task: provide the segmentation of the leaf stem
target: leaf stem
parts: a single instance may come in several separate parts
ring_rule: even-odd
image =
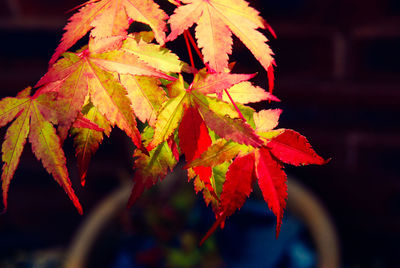
[[[212,226],[208,231],[206,234],[201,240],[199,244],[199,246],[200,246],[215,232],[218,227],[219,226],[225,221],[226,217],[226,212],[223,213],[223,214],[218,217]]]
[[[194,48],[197,54],[206,67],[209,72],[211,73],[215,73],[215,69],[214,71],[205,61],[204,63],[204,58],[194,39],[190,32],[188,30],[187,32],[187,37],[188,37],[190,42]]]
[[[230,94],[227,89],[224,89],[225,92],[233,105],[238,113],[240,118],[244,120],[246,123],[247,121],[244,117],[240,110],[232,98]]]
[[[186,32],[189,39],[196,52],[202,61],[204,61],[204,57],[203,56],[194,39],[190,32],[186,30],[185,32]]]
[[[192,54],[190,47],[188,43],[188,39],[194,48],[196,52],[207,68],[211,73],[215,73],[215,69],[214,71],[208,64],[204,62],[204,58],[193,37],[189,31],[185,29],[184,34],[185,40],[187,48],[189,53],[192,66],[193,68],[194,66]],[[236,104],[227,90],[228,89],[224,89],[228,97],[238,113],[239,117],[245,121],[243,122],[247,122],[240,110]]]
[[[185,41],[188,37],[191,43],[198,55],[201,59],[207,68],[211,73],[215,73],[215,72],[208,64],[204,62],[204,59],[202,54],[190,32],[186,30],[184,33],[185,39]],[[236,104],[227,90],[228,89],[223,90],[225,91],[228,96],[228,97],[238,113],[240,118],[247,122],[243,115]]]
[[[185,30],[183,35],[184,37],[187,49],[190,59],[191,65],[194,69],[195,67],[193,57],[192,51],[190,45],[188,38],[188,32],[189,31]]]

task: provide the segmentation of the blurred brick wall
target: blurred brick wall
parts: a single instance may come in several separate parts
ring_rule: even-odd
[[[323,1],[313,0],[263,1],[250,1],[253,6],[258,8],[278,34],[278,40],[270,40],[278,63],[275,95],[282,99],[282,103],[272,105],[285,109],[281,121],[281,126],[296,129],[307,137],[318,152],[324,157],[333,157],[328,166],[316,167],[288,168],[288,172],[295,175],[313,190],[327,207],[340,231],[345,262],[349,267],[374,263],[393,264],[396,256],[397,241],[400,237],[400,168],[398,164],[400,147],[400,2],[396,0],[349,0]],[[26,86],[34,84],[47,69],[47,62],[54,50],[62,34],[62,28],[68,16],[65,11],[80,3],[76,0],[61,0],[57,1],[43,0],[3,0],[0,4],[0,33],[2,38],[0,53],[0,87],[2,96],[13,95]],[[248,63],[246,67],[239,67],[234,71],[259,72],[262,79],[263,72],[258,64],[241,44],[236,41],[234,49],[235,58]],[[25,191],[17,181],[12,183],[10,197],[13,205]],[[52,198],[66,202],[70,216],[75,213],[60,189]],[[82,194],[98,196],[96,188],[83,189]],[[53,183],[43,190],[43,195],[48,194],[58,187]],[[39,165],[30,154],[24,165]],[[107,162],[106,154],[98,158],[97,164]],[[19,178],[25,185],[32,186],[27,179]],[[259,79],[258,83],[265,85],[266,81]],[[19,219],[9,219],[10,224]],[[37,203],[36,208],[46,206]]]
[[[284,112],[281,123],[288,127],[296,129],[309,138],[316,150],[326,157],[332,157],[332,161],[325,167],[290,168],[291,172],[307,183],[321,199],[330,211],[339,229],[341,236],[345,263],[368,268],[374,263],[381,267],[389,267],[397,262],[395,249],[400,235],[400,165],[398,165],[400,144],[400,2],[395,0],[352,1],[293,1],[269,1],[263,2],[262,10],[278,34],[278,40],[272,42],[277,55],[277,88],[276,93],[283,101]],[[286,15],[285,10],[290,8],[292,2],[299,6],[291,15]],[[277,6],[276,10],[268,8],[270,3]]]

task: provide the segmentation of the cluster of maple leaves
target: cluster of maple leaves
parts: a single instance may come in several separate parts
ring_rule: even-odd
[[[236,36],[252,53],[269,74],[270,90],[273,85],[273,54],[267,43],[267,38],[258,29],[270,29],[268,25],[245,0],[168,0],[177,7],[170,17],[152,0],[91,0],[77,7],[78,11],[70,18],[61,41],[50,61],[49,70],[34,87],[35,93],[31,95],[32,88],[27,88],[14,97],[8,97],[0,100],[0,125],[4,126],[13,120],[7,131],[2,148],[3,171],[2,176],[3,201],[6,208],[8,188],[17,167],[21,153],[28,137],[35,155],[42,163],[45,168],[64,189],[80,213],[82,208],[71,186],[62,145],[69,134],[73,137],[81,180],[84,185],[90,160],[102,142],[104,135],[109,136],[113,127],[117,126],[129,136],[137,148],[134,153],[135,163],[134,184],[129,204],[133,204],[145,190],[164,178],[177,164],[181,155],[185,156],[188,179],[193,181],[196,192],[202,192],[206,203],[211,204],[217,220],[206,237],[243,205],[257,180],[265,200],[277,218],[277,234],[279,232],[287,197],[286,175],[283,169],[283,162],[294,165],[321,164],[327,162],[316,154],[305,138],[295,131],[287,129],[276,129],[281,109],[268,109],[257,112],[245,104],[263,101],[279,101],[275,96],[250,82],[254,74],[233,74],[229,68],[229,56],[232,52],[232,34]],[[191,54],[190,42],[198,53],[206,67],[200,70],[181,61],[179,57],[165,47],[165,43],[175,40],[179,35],[184,35]],[[89,44],[74,52],[67,52],[74,44],[89,33]],[[138,32],[130,26],[134,21],[149,25],[152,31]],[[195,75],[192,82],[185,83],[182,72]],[[194,24],[197,43],[187,30]],[[137,119],[146,124],[142,132],[138,130]],[[171,28],[167,37],[167,24]]]

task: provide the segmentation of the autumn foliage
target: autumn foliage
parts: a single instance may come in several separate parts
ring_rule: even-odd
[[[293,165],[322,164],[327,162],[316,154],[304,136],[290,129],[276,129],[281,109],[267,109],[256,112],[248,103],[279,101],[272,93],[274,58],[263,31],[272,29],[245,0],[168,0],[177,7],[170,16],[151,0],[91,0],[77,7],[65,28],[65,32],[51,60],[48,71],[33,88],[27,88],[14,97],[8,97],[0,100],[0,126],[10,124],[2,146],[3,171],[2,176],[3,201],[6,209],[8,189],[27,139],[32,147],[32,151],[45,168],[64,189],[80,213],[82,208],[71,186],[62,145],[67,136],[73,136],[81,181],[84,186],[90,159],[115,126],[124,131],[136,147],[134,154],[135,164],[134,184],[129,202],[131,206],[144,191],[163,179],[178,163],[180,156],[184,156],[189,181],[193,181],[195,192],[202,192],[206,203],[211,205],[217,219],[206,238],[243,204],[257,182],[266,202],[277,218],[277,234],[279,232],[287,197],[286,175],[283,169],[285,163]],[[268,73],[269,92],[250,83],[255,74],[231,73],[229,57],[232,53],[233,36],[237,37],[249,50]],[[180,35],[185,39],[191,63],[184,62],[166,46]],[[74,52],[68,52],[80,39],[88,37],[88,44]],[[133,22],[139,22],[148,26],[149,31],[137,31]],[[204,66],[194,66],[193,53],[202,60]],[[195,39],[188,29],[194,25]],[[145,126],[138,128],[138,120]]]

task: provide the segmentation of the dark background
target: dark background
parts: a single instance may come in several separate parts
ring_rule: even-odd
[[[306,136],[320,155],[333,160],[327,165],[286,169],[295,176],[313,191],[330,213],[339,233],[343,267],[395,267],[400,263],[398,256],[400,232],[400,169],[398,165],[400,142],[400,0],[325,0],[289,0],[269,1],[251,1],[251,5],[257,8],[274,29],[278,37],[270,43],[276,55],[276,88],[274,93],[283,101],[275,106],[282,108],[281,126],[294,129]],[[19,250],[30,250],[67,245],[83,217],[79,216],[63,191],[44,170],[36,160],[27,146],[21,159],[21,163],[10,186],[8,212],[0,217],[0,254],[2,259],[12,256]],[[0,5],[0,96],[12,96],[27,86],[35,84],[46,71],[48,62],[62,35],[62,29],[69,15],[64,12],[82,2],[73,0],[1,0]],[[131,148],[127,147],[124,135],[118,131],[114,131],[95,157],[88,175],[88,182],[85,188],[79,186],[74,160],[72,143],[69,138],[64,146],[70,167],[71,178],[86,213],[118,184],[117,174],[121,171],[132,172]],[[236,40],[233,52],[238,63],[237,72],[259,72],[257,83],[265,87],[265,73],[247,50]],[[179,55],[187,61],[187,55],[183,52]]]

